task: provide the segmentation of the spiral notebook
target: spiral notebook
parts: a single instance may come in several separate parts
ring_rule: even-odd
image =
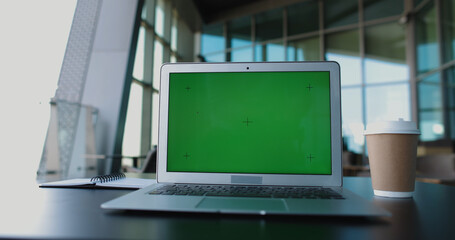
[[[155,179],[129,178],[128,178],[122,173],[116,173],[118,174],[103,175],[90,178],[81,178],[59,181],[44,183],[40,184],[39,187],[59,188],[106,188],[129,189],[139,189],[145,187],[154,183],[157,183]]]

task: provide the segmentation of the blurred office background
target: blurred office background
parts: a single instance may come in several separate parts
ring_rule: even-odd
[[[66,177],[115,172],[124,169],[144,169],[144,165],[150,158],[157,143],[159,94],[159,68],[163,62],[184,62],[307,61],[332,60],[341,64],[343,155],[346,175],[368,175],[368,157],[363,130],[368,123],[380,120],[395,120],[399,118],[416,121],[422,132],[418,149],[420,178],[454,180],[455,98],[455,0],[241,0],[164,0],[124,1],[80,0],[76,1],[45,1],[33,4],[45,15],[51,13],[56,15],[37,29],[57,29],[53,24],[60,24],[58,32],[62,38],[46,49],[54,51],[57,61],[45,66],[59,69],[58,73],[48,77],[27,77],[17,82],[35,83],[17,91],[40,91],[39,108],[35,106],[33,112],[22,113],[20,105],[14,108],[12,123],[2,124],[5,128],[16,121],[33,134],[35,141],[20,149],[40,148],[25,160],[39,175],[62,174]],[[31,41],[42,34],[57,34],[51,31],[34,33],[32,19],[22,29],[24,39]],[[23,100],[12,97],[2,102],[8,108]],[[29,65],[49,61],[50,55],[44,53]],[[33,0],[15,8],[24,11]],[[25,153],[18,151],[11,157],[19,157]],[[15,75],[29,70],[22,68]],[[18,50],[27,46],[25,41]],[[27,55],[22,55],[21,59],[27,60]],[[8,146],[8,142],[2,142],[2,146]],[[41,14],[39,19],[47,18]]]

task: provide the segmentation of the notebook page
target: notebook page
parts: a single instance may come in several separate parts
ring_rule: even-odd
[[[40,184],[41,187],[66,187],[77,186],[84,186],[95,185],[95,183],[90,181],[90,178],[78,178],[76,179],[71,179],[59,181],[44,183]]]
[[[145,187],[152,184],[156,183],[156,179],[152,179],[132,178],[125,178],[117,180],[103,183],[96,183],[97,186],[104,187],[131,188],[135,188],[137,189]]]

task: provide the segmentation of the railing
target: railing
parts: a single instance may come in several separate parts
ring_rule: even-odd
[[[51,175],[57,175],[61,178],[87,177],[98,174],[99,159],[85,158],[84,155],[92,155],[96,154],[95,133],[95,129],[98,116],[98,110],[94,107],[66,101],[53,99],[50,104],[51,106],[51,116],[41,160],[37,174],[38,179]]]

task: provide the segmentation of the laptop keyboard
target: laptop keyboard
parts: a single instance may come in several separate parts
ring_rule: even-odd
[[[154,195],[178,195],[201,196],[218,196],[241,197],[250,197],[273,198],[294,198],[317,199],[344,199],[344,197],[330,188],[313,187],[288,187],[266,186],[254,186],[232,185],[205,185],[183,184],[178,184],[176,185],[164,185],[148,193]]]

